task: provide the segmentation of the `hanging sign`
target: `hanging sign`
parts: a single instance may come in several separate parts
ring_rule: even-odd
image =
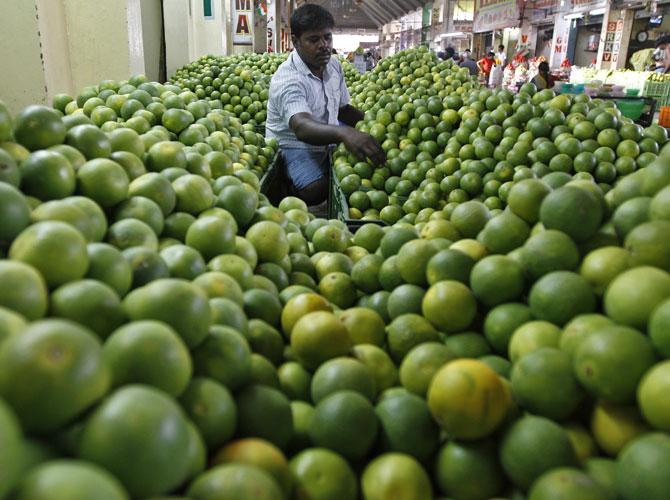
[[[267,0],[266,7],[267,5],[267,28],[268,44],[267,53],[277,52],[277,17],[276,6],[277,8],[276,0]]]
[[[473,27],[473,31],[477,33],[480,32],[492,31],[498,29],[518,27],[520,14],[519,7],[517,0],[475,0],[475,9]]]
[[[252,18],[253,8],[253,0],[231,0],[231,15],[233,34],[233,45],[252,45],[253,39],[253,22]]]

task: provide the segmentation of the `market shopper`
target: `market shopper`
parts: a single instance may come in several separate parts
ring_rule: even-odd
[[[506,65],[507,61],[507,55],[505,51],[505,46],[501,44],[501,45],[498,46],[498,51],[495,56],[498,65],[502,66],[503,69]]]
[[[495,63],[495,55],[493,51],[489,51],[486,56],[481,59],[477,62],[477,66],[484,76],[486,83],[488,84],[490,74],[493,67]]]
[[[663,73],[670,73],[670,37],[668,34],[657,39],[655,46],[656,50],[655,54],[656,64],[656,71]]]
[[[548,70],[550,70],[549,65],[545,60],[538,65],[538,74],[533,78],[532,83],[534,83],[537,89],[540,90],[551,88],[554,86],[554,79]]]
[[[477,75],[479,72],[479,68],[476,62],[471,59],[471,54],[469,50],[463,51],[462,58],[463,59],[458,66],[467,68],[469,71],[471,76]]]
[[[322,7],[314,4],[305,4],[293,12],[290,23],[292,41],[295,49],[285,62],[281,64],[271,81],[267,108],[266,137],[277,139],[286,167],[287,174],[296,194],[309,205],[318,205],[326,199],[328,190],[328,145],[344,143],[348,149],[358,157],[369,158],[378,165],[385,161],[385,155],[377,141],[371,136],[353,128],[363,117],[363,113],[351,105],[341,66],[336,58],[331,58],[334,22],[332,14]]]

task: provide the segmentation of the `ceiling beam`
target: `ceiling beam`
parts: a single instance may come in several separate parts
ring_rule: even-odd
[[[365,5],[361,4],[360,7],[371,20],[375,23],[378,28],[382,27],[382,26],[387,23],[381,18],[373,11]]]
[[[405,13],[401,7],[393,0],[386,0],[383,6],[378,3],[380,2],[374,2],[378,7],[382,9],[387,9],[395,18],[402,17]]]
[[[379,17],[383,21],[382,25],[390,22],[394,19],[394,15],[378,5],[372,2],[372,0],[363,0],[361,5],[365,5]]]

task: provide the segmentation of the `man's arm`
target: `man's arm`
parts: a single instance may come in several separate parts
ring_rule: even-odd
[[[334,143],[343,143],[354,154],[360,158],[370,158],[375,164],[382,165],[386,160],[384,152],[374,138],[368,134],[359,131],[352,127],[330,125],[319,122],[313,119],[309,113],[296,113],[289,119],[289,126],[294,132],[298,140],[313,145],[326,145]]]
[[[344,123],[354,128],[356,124],[364,118],[364,114],[359,110],[353,106],[348,104],[339,109],[338,118],[339,121]]]

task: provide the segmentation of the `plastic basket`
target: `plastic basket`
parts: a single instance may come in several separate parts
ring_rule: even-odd
[[[349,208],[347,199],[341,188],[335,175],[333,175],[332,160],[332,153],[330,159],[331,168],[329,169],[330,175],[328,203],[328,210],[329,218],[339,220],[345,223],[351,232],[355,232],[361,226],[368,223],[372,223],[384,226],[388,224],[381,220],[373,220],[351,219],[349,216]]]
[[[645,104],[644,100],[616,100],[617,108],[621,111],[622,115],[635,121],[639,119],[642,114]]]

